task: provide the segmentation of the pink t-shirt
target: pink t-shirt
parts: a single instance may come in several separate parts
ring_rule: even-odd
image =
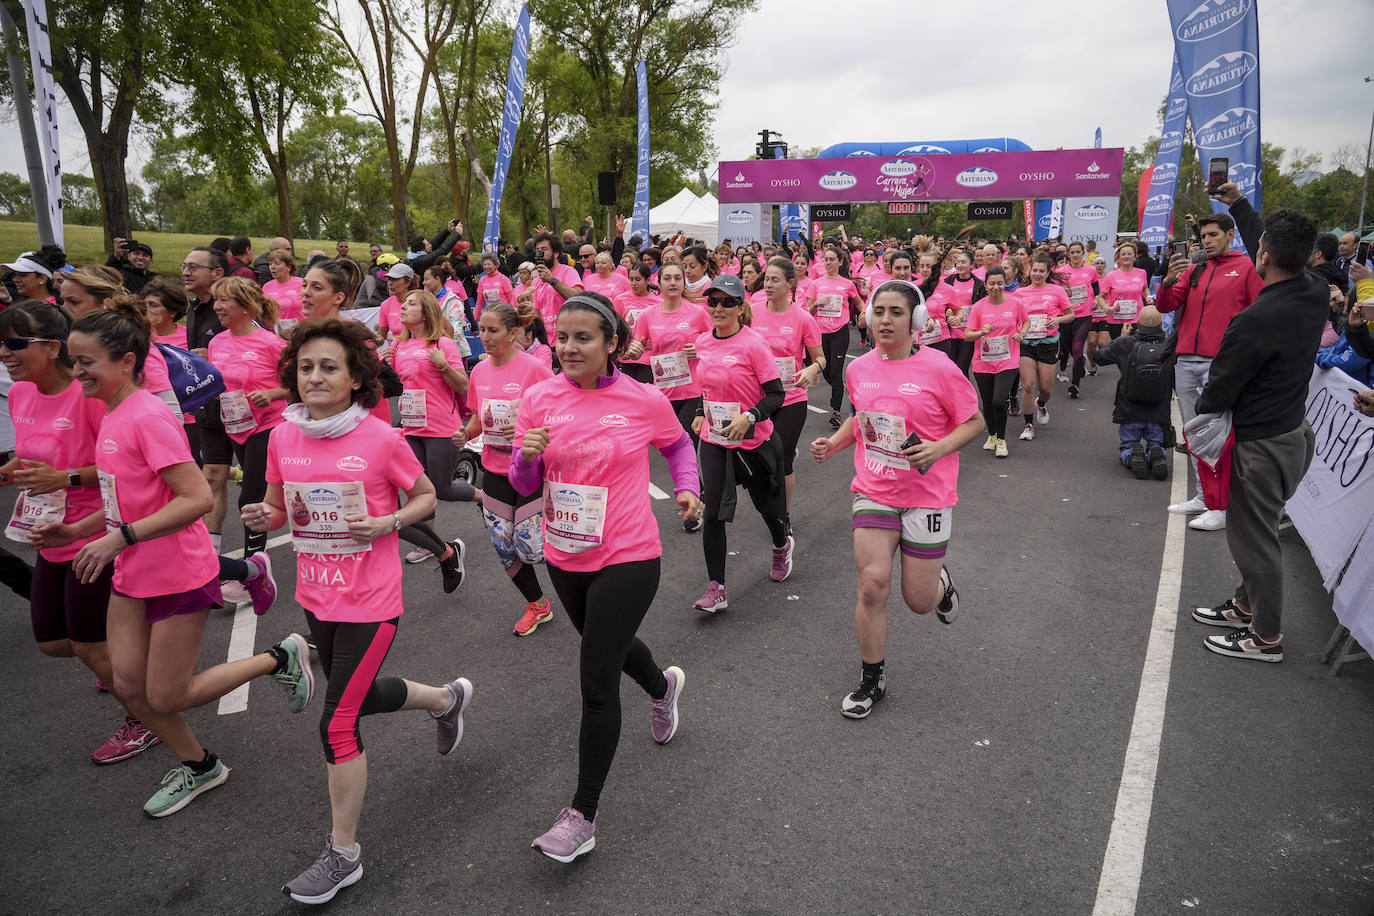
[[[1108,306],[1107,323],[1120,325],[1134,323],[1148,295],[1148,278],[1142,269],[1134,268],[1128,273],[1116,268],[1099,281],[1100,290]]]
[[[184,350],[187,349],[187,332],[184,325],[177,325],[171,334],[160,336],[155,336],[153,339],[154,343],[161,343],[177,347]]]
[[[42,462],[62,472],[96,465],[95,449],[97,438],[105,413],[105,403],[99,399],[83,397],[81,384],[73,379],[63,391],[55,395],[43,395],[32,381],[15,382],[8,394],[9,415],[15,429],[15,455],[21,459]],[[62,523],[70,524],[101,510],[100,490],[96,487],[78,486],[39,500],[66,499]],[[100,535],[96,534],[63,547],[43,548],[38,553],[49,562],[60,562],[72,559],[84,545]]]
[[[871,267],[860,266],[852,275],[861,294],[866,300],[875,288],[890,277],[885,272],[880,263],[876,263]]]
[[[542,364],[549,366],[552,370],[553,360],[553,349],[548,345],[535,340],[531,344],[527,350],[523,351],[537,360]]]
[[[585,291],[598,293],[613,301],[618,295],[629,292],[630,288],[628,277],[618,275],[613,272],[609,277],[603,278],[595,272],[588,272],[582,276],[582,285]]]
[[[670,313],[664,311],[661,303],[642,311],[636,324],[634,338],[645,342],[644,355],[651,358],[680,353],[687,343],[696,341],[703,332],[709,332],[712,326],[705,309],[698,305],[682,299],[679,308]],[[691,381],[677,386],[660,389],[669,400],[700,397],[701,391],[698,382],[698,364],[689,360]]]
[[[248,335],[236,336],[227,330],[211,339],[208,349],[211,363],[224,375],[226,390],[221,396],[221,414],[226,423],[226,432],[235,442],[242,443],[253,435],[272,428],[281,422],[286,402],[284,398],[271,401],[265,408],[248,401],[254,423],[254,427],[238,432],[229,432],[230,419],[225,415],[226,397],[237,391],[248,392],[282,387],[278,370],[278,361],[287,344],[285,340],[256,325]]]
[[[546,283],[536,276],[532,283],[532,292],[535,306],[539,312],[551,339],[556,331],[556,318],[565,300],[552,283]],[[551,268],[553,279],[576,289],[583,289],[583,280],[574,269],[566,264],[560,263]]]
[[[954,303],[953,291],[942,284],[937,284],[936,289],[926,301],[927,310],[938,326],[936,330],[928,333],[922,328],[916,329],[915,335],[918,342],[925,347],[950,338],[962,337],[962,330],[951,331],[945,309]]]
[[[282,284],[273,278],[263,285],[263,292],[266,297],[273,299],[279,304],[279,319],[303,319],[303,315],[301,299],[301,292],[303,288],[303,279],[299,277],[292,277]]]
[[[484,273],[478,280],[476,300],[475,316],[479,319],[483,308],[487,305],[505,301],[513,307],[517,306],[517,301],[514,289],[506,276],[498,271],[488,275]]]
[[[661,304],[662,300],[660,296],[651,292],[644,296],[637,296],[627,290],[617,295],[613,300],[613,304],[616,310],[625,320],[631,332],[631,338],[640,315],[647,309]],[[647,355],[643,355],[636,359],[625,357],[620,361],[624,364],[648,365],[649,361]]]
[[[400,316],[401,310],[401,302],[396,296],[390,296],[381,303],[379,309],[377,327],[379,331],[389,332],[393,337],[398,335],[403,327]]]
[[[992,324],[992,331],[975,342],[971,367],[974,372],[994,373],[1009,369],[1016,369],[1019,365],[1019,342],[1012,337],[1020,331],[1028,316],[1024,302],[1012,295],[1005,297],[1002,305],[993,305],[986,296],[972,306],[967,325],[970,329],[980,330],[986,325]]]
[[[181,423],[154,394],[137,390],[106,415],[100,427],[96,453],[107,531],[117,530],[120,524],[132,524],[161,510],[176,496],[159,472],[178,465],[194,464]],[[219,562],[203,520],[197,519],[188,527],[169,535],[125,547],[115,559],[113,586],[123,594],[139,598],[174,595],[204,587],[218,578]]]
[[[949,291],[950,297],[947,303],[947,308],[971,308],[975,284],[973,276],[966,280],[960,280],[956,274],[951,274],[952,282],[946,282],[945,278],[940,281],[940,286]]]
[[[808,279],[815,280],[825,276],[824,258],[819,256],[809,262],[807,272]]]
[[[407,435],[423,437],[448,437],[462,425],[458,409],[460,396],[448,383],[443,374],[430,360],[428,354],[432,347],[423,340],[409,339],[397,342],[391,361],[404,386],[399,405],[402,431]],[[450,366],[462,373],[464,363],[457,345],[451,338],[443,336],[433,346],[441,351]]]
[[[1031,324],[1026,336],[1028,342],[1051,340],[1057,340],[1062,326],[1055,322],[1068,310],[1072,310],[1072,304],[1064,287],[1054,283],[1046,283],[1043,287],[1021,286],[1012,295],[1024,304]]]
[[[544,551],[548,563],[569,571],[594,571],[608,566],[657,558],[663,554],[659,531],[650,503],[648,447],[667,448],[684,435],[668,399],[651,386],[643,385],[622,374],[604,388],[582,390],[563,378],[551,378],[526,390],[516,424],[514,448],[519,449],[529,428],[549,427],[549,443],[542,457],[545,482]]]
[[[850,311],[849,301],[851,297],[858,297],[858,290],[851,280],[839,276],[833,277],[823,276],[814,281],[808,293],[808,301],[815,304],[814,315],[822,333],[831,333],[848,324]]]
[[[165,391],[170,391],[172,387],[166,362],[160,350],[155,345],[150,347],[144,364],[142,389],[154,394]]]
[[[508,474],[512,448],[503,439],[499,430],[505,418],[517,418],[523,393],[538,383],[554,376],[548,364],[527,353],[516,350],[506,365],[497,367],[491,359],[479,361],[473,368],[467,395],[468,408],[479,418],[483,431],[482,467],[487,471],[503,476]]]
[[[976,267],[971,271],[971,275],[981,280],[986,280],[986,268],[980,267]]]
[[[424,470],[399,431],[369,414],[355,429],[337,438],[310,438],[293,423],[287,421],[276,428],[269,439],[266,478],[269,484],[362,483],[367,515],[374,517],[388,516],[398,510],[398,491],[412,489]],[[323,620],[359,623],[394,619],[404,612],[402,600],[402,568],[398,550],[399,535],[389,531],[372,542],[368,551],[342,554],[297,553],[296,602]]]
[[[781,378],[765,338],[751,327],[746,326],[726,339],[717,338],[712,330],[704,333],[695,340],[698,356],[696,375],[700,386],[706,425],[715,419],[728,422],[730,418],[751,408],[763,398],[763,383]],[[714,443],[728,448],[756,449],[767,440],[773,429],[772,419],[765,419],[754,425],[752,436],[738,441]],[[702,429],[702,439],[708,439],[705,424]],[[712,404],[729,405],[713,410]]]
[[[1075,318],[1090,316],[1093,306],[1092,284],[1099,282],[1099,278],[1095,269],[1086,264],[1079,268],[1066,267],[1057,272],[1066,280],[1068,295],[1074,309]]]
[[[764,338],[778,368],[785,389],[784,406],[807,400],[807,390],[794,385],[796,375],[802,371],[807,347],[820,347],[821,333],[815,320],[802,306],[794,304],[784,313],[772,313],[765,304],[761,304],[753,310],[751,327]]]
[[[978,412],[978,399],[973,386],[953,361],[937,350],[922,347],[906,359],[888,360],[875,350],[848,363],[844,379],[855,413],[855,476],[850,490],[893,508],[923,507],[937,509],[956,505],[959,461],[957,451],[938,460],[923,475],[910,466],[900,454],[901,444],[913,432],[926,442],[941,439]]]

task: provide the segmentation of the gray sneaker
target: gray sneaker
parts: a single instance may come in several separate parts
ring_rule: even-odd
[[[451,698],[450,706],[445,712],[438,714],[431,713],[437,724],[437,747],[439,755],[447,755],[455,749],[462,739],[464,730],[463,713],[472,702],[474,691],[472,683],[466,678],[460,677],[444,686]]]
[[[278,645],[288,656],[286,667],[283,671],[271,675],[272,680],[287,693],[289,711],[297,713],[303,710],[312,698],[314,689],[314,678],[310,663],[310,650],[304,637],[293,632]]]
[[[309,904],[323,904],[332,900],[339,890],[358,882],[363,874],[360,851],[358,858],[350,859],[335,849],[331,841],[327,841],[325,849],[310,867],[283,887],[282,891],[298,902]]]

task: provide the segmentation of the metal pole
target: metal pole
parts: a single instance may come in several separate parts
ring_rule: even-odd
[[[22,143],[25,155],[40,244],[45,245],[56,243],[49,208],[45,169],[33,119],[34,111],[28,89],[27,74],[18,53],[19,44],[16,25],[5,6],[0,3],[0,22],[2,26]]]
[[[1374,151],[1374,113],[1371,117],[1371,125],[1364,174],[1359,222],[1356,233],[1357,241],[1364,235],[1364,224],[1366,201],[1369,179],[1371,151]],[[1363,82],[1368,83],[1374,81],[1374,77],[1365,76]]]

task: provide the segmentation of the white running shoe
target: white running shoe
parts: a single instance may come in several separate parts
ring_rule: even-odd
[[[1190,514],[1206,512],[1207,508],[1203,498],[1200,494],[1185,502],[1172,504],[1168,508],[1167,512],[1178,514]]]
[[[434,557],[432,551],[422,548],[416,548],[408,553],[405,557],[406,564],[417,564]]]
[[[1226,510],[1209,510],[1208,510],[1189,521],[1189,527],[1195,530],[1212,531],[1221,530],[1226,527]]]
[[[1034,439],[1035,435],[1035,430],[1033,425],[1027,423],[1019,437],[1020,440],[1029,441]]]
[[[1037,401],[1036,408],[1036,422],[1042,425],[1047,425],[1050,421],[1048,408]]]

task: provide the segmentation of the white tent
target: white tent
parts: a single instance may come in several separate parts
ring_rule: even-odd
[[[710,246],[718,242],[718,213],[716,199],[708,194],[700,199],[686,188],[682,188],[677,195],[651,209],[649,215],[649,233],[666,237],[678,230],[693,238],[704,239]],[[626,237],[643,232],[643,228],[632,224],[626,229]]]

